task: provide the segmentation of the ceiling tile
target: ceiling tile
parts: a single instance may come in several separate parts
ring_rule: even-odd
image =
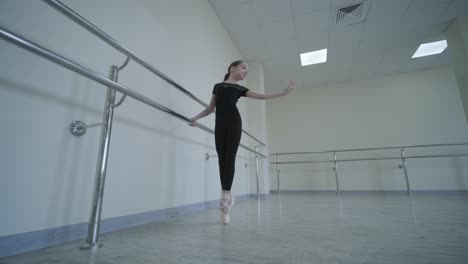
[[[264,65],[266,89],[284,89],[288,79],[295,79],[303,87],[310,87],[349,80],[356,80],[441,66],[450,62],[447,50],[442,54],[423,58],[417,61],[410,58],[417,48],[422,43],[441,39],[450,19],[468,13],[468,0],[372,0],[367,19],[364,23],[342,26],[333,24],[334,8],[359,1],[353,0],[209,0],[226,29],[245,59],[258,61]],[[328,59],[326,63],[301,67],[299,54],[328,47]]]
[[[300,38],[297,39],[298,54],[308,52],[329,48],[329,41],[328,32],[321,32],[319,33],[311,35]]]
[[[398,29],[399,23],[399,19],[397,18],[390,18],[388,19],[374,20],[365,22],[363,26],[362,37],[365,39],[371,39],[375,37],[385,37],[383,36],[391,37],[392,33],[396,31]]]
[[[252,29],[242,31],[241,33],[233,33],[232,32],[231,37],[234,41],[239,49],[243,50],[244,49],[251,49],[256,48],[260,46],[264,46],[265,44],[261,31],[259,29],[255,29],[251,28]]]
[[[300,59],[298,55],[286,55],[288,56],[283,56],[271,58],[264,60],[264,68],[274,70],[279,70],[296,69],[300,69]]]
[[[352,67],[350,71],[353,76],[354,79],[360,79],[355,76],[365,77],[364,76],[367,78],[373,75],[382,62],[383,58],[383,54],[374,54],[376,55],[372,55],[355,57],[351,63]]]
[[[272,56],[267,51],[266,53],[265,46],[258,46],[258,47],[246,49],[241,49],[241,53],[244,57],[244,59],[252,61],[258,61],[260,62]]]
[[[399,22],[395,19],[386,19],[384,20],[376,20],[368,21],[364,23],[361,38],[359,42],[357,53],[364,54],[371,53],[369,54],[379,53],[387,49],[391,44],[393,38],[394,32],[398,31],[398,26]]]
[[[388,19],[393,18],[398,19],[400,16],[401,18],[408,8],[412,0],[372,0],[367,19],[369,21]]]
[[[211,5],[215,10],[217,14],[220,14],[226,12],[235,12],[240,10],[239,7],[243,4],[251,4],[252,0],[238,0],[234,1],[230,0],[209,0],[209,1]]]
[[[333,64],[339,64],[348,63],[354,59],[356,52],[356,47],[352,47],[345,45],[333,45],[335,46],[331,46],[328,50],[327,57],[327,62]]]
[[[344,5],[352,5],[354,3],[362,2],[359,0],[331,0],[333,8],[334,7],[342,7]]]
[[[418,29],[412,28],[400,28],[400,30],[394,33],[391,45],[392,48],[397,49],[401,47],[417,47],[421,44],[429,41],[435,39],[442,37],[445,29],[447,28],[448,24],[439,24],[430,26],[422,27]]]
[[[362,55],[365,54],[374,54],[381,53],[388,49],[392,44],[391,43],[391,38],[387,36],[383,36],[379,35],[379,37],[375,37],[371,39],[361,40],[358,45],[356,49],[356,54]]]
[[[290,19],[291,17],[291,7],[289,1],[279,0],[255,0],[253,3],[253,9],[256,15],[258,20],[261,25],[267,25],[271,22],[274,21]]]
[[[247,3],[240,3],[236,9],[225,12],[221,15],[219,14],[221,20],[229,33],[240,33],[251,28],[253,26],[257,25],[257,21],[255,15],[255,14],[250,5],[246,2]]]
[[[298,53],[299,55],[297,48],[297,42],[294,38],[290,40],[282,41],[277,41],[268,43],[263,47],[265,55],[266,54],[267,54],[267,58],[282,57],[289,56],[299,56]]]
[[[468,15],[468,1],[466,0],[455,0],[441,15],[439,18],[439,22],[448,22],[452,19],[456,17],[464,15]]]
[[[357,23],[359,24],[354,24],[346,26],[342,26],[334,27],[330,33],[330,45],[333,45],[335,43],[347,43],[358,42],[361,38],[363,31],[365,23]]]
[[[318,76],[323,76],[328,74],[329,68],[329,64],[327,63],[324,63],[320,64],[316,64],[310,65],[303,67],[301,67],[301,71],[304,77],[311,76],[314,78],[315,78]]]
[[[401,22],[401,26],[407,29],[415,29],[436,24],[439,24],[440,18],[443,14],[447,8],[432,7],[430,8],[426,8],[423,10],[417,10],[409,11],[402,17]]]
[[[266,43],[267,42],[286,41],[295,38],[295,29],[292,20],[288,19],[284,20],[272,22],[267,25],[263,25],[261,26],[261,30],[265,39]]]
[[[293,20],[295,24],[295,29],[299,38],[303,37],[307,37],[324,32],[327,32],[329,29],[329,23],[330,19],[328,10],[320,11],[308,13],[304,15],[299,15],[294,17]]]
[[[312,0],[314,1],[308,0],[291,0],[292,9],[295,16],[316,11],[321,11],[325,10],[330,11],[331,6],[331,2],[328,0]]]
[[[445,51],[440,54],[429,56],[411,59],[409,61],[408,65],[409,69],[407,70],[421,70],[433,68],[438,67],[440,67],[444,65],[449,65],[451,61],[450,58],[449,50],[447,48]]]
[[[411,47],[409,48],[403,48],[390,50],[384,53],[381,65],[376,72],[384,74],[386,73],[391,74],[395,74],[405,72],[408,65],[415,50],[415,49]]]
[[[409,8],[408,12],[415,13],[417,13],[425,10],[426,9],[435,8],[440,9],[444,9],[448,7],[453,1],[454,0],[412,0],[410,5]]]

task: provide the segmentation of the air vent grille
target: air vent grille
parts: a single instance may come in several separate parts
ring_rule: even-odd
[[[369,7],[369,1],[363,1],[365,2],[354,3],[350,5],[340,7],[336,9],[336,13],[335,22],[338,25],[347,25],[361,22],[365,20],[367,15],[368,5]]]

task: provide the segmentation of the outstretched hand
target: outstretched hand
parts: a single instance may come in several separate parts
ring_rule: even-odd
[[[189,120],[192,122],[188,123],[188,124],[193,127],[195,127],[197,123],[196,122],[193,118]]]
[[[284,91],[284,95],[287,95],[288,94],[295,89],[295,81],[293,80],[289,80],[288,83],[288,89],[287,87]]]

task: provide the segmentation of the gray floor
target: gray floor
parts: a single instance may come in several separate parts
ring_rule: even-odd
[[[104,246],[94,253],[77,249],[83,241],[77,241],[12,257],[0,259],[0,264],[11,263],[172,263],[391,263],[468,263],[468,193],[442,192],[416,192],[410,197],[404,193],[380,192],[345,192],[338,196],[330,192],[307,192],[273,194],[259,201],[253,199],[240,202],[233,208],[232,223],[226,226],[219,224],[218,210],[211,209],[158,222],[118,231],[100,236]]]

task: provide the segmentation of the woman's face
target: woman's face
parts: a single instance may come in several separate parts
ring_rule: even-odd
[[[246,77],[248,73],[248,65],[244,62],[242,62],[242,63],[236,66],[231,68],[231,73],[232,77],[239,81],[244,80]]]

